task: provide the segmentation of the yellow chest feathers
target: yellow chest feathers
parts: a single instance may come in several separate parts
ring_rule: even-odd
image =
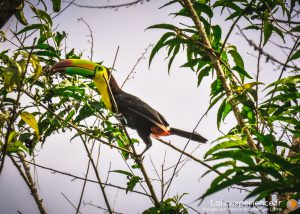
[[[105,67],[101,66],[97,66],[94,78],[93,79],[94,83],[96,86],[102,97],[102,99],[106,107],[111,111],[112,111],[112,103],[110,97],[109,88],[108,84],[109,80],[108,73]]]

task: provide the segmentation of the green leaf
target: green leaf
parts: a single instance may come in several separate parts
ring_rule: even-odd
[[[46,25],[42,24],[33,24],[29,25],[25,27],[16,34],[18,35],[22,33],[24,33],[31,30],[37,30],[48,29],[48,27]]]
[[[194,8],[198,14],[204,13],[210,18],[214,17],[213,16],[213,10],[212,12],[211,7],[205,4],[198,2],[194,2]]]
[[[266,100],[266,102],[275,101],[280,101],[285,102],[291,100],[296,100],[300,98],[300,93],[296,92],[290,92],[288,93],[279,94],[279,95],[273,97],[273,98]]]
[[[278,115],[275,115],[270,117],[272,120],[277,120],[285,122],[288,124],[292,124],[298,126],[300,126],[300,121],[293,117],[287,117]]]
[[[245,69],[244,66],[244,62],[242,58],[238,52],[237,53],[236,47],[232,46],[231,47],[228,51],[228,55],[229,53],[232,57],[235,63],[235,65],[243,69],[243,70]]]
[[[252,30],[250,29],[256,30],[260,30],[260,27],[255,25],[250,25],[242,29],[245,30]]]
[[[188,67],[192,68],[198,64],[201,60],[201,58],[197,58],[193,59],[188,60],[188,62],[187,62],[180,67]],[[205,62],[208,63],[210,62]]]
[[[54,57],[55,58],[60,59],[60,58],[56,53],[48,51],[37,51],[33,52],[35,55],[40,56]]]
[[[45,22],[46,23],[50,25],[51,27],[53,24],[52,19],[50,15],[44,11],[36,8],[32,5],[30,5],[30,6],[32,10],[37,16],[40,19],[44,20]]]
[[[240,11],[236,11],[234,12],[225,19],[225,21],[227,21],[236,17],[238,17],[245,12],[242,10],[238,10]]]
[[[175,26],[170,24],[162,23],[163,24],[158,24],[150,26],[151,27],[146,28],[146,30],[151,29],[161,29],[170,30],[177,31],[179,28]]]
[[[9,133],[8,139],[7,143],[9,144],[13,141],[14,141],[17,135],[17,132],[15,131],[13,131]]]
[[[264,135],[260,133],[256,132],[254,132],[254,133],[257,138],[258,142],[260,142],[263,146],[265,151],[268,152],[274,152],[275,147],[274,142],[275,141],[274,136],[270,134]]]
[[[24,3],[23,1],[17,9],[14,15],[15,15],[15,16],[20,23],[24,25],[28,25],[28,23],[24,15],[23,9],[24,7]]]
[[[257,187],[248,194],[244,200],[246,200],[254,196],[259,195],[261,196],[256,199],[257,200],[261,199],[269,195],[274,192],[277,192],[279,189],[280,193],[283,189],[287,189],[286,187],[278,182],[268,181]]]
[[[254,124],[256,123],[256,119],[255,114],[253,111],[253,109],[245,105],[243,105],[241,115],[242,113],[242,116],[248,119],[248,123],[250,124]]]
[[[282,84],[287,85],[285,84],[292,83],[296,83],[300,82],[300,75],[294,75],[292,76],[288,76],[290,77],[283,78],[279,80],[274,82],[266,87],[267,88],[268,88],[275,85]]]
[[[123,170],[113,170],[109,172],[114,172],[125,175],[131,177],[135,176],[131,173],[131,172]]]
[[[216,79],[211,85],[211,95],[214,96],[215,96],[220,93],[224,91],[221,80],[220,79]]]
[[[285,40],[282,30],[274,26],[273,27],[274,32],[278,34],[281,38],[283,41],[284,43],[285,41]]]
[[[210,65],[208,65],[201,69],[198,75],[198,80],[197,85],[198,87],[201,83],[204,77],[209,75],[209,72],[214,68]]]
[[[22,120],[28,124],[29,126],[33,128],[35,132],[39,139],[40,136],[39,133],[39,129],[38,124],[33,114],[24,111],[19,114]]]
[[[286,171],[290,171],[293,170],[293,165],[288,161],[279,155],[271,153],[263,152],[258,155],[262,158],[265,159],[266,159],[271,163],[277,165],[282,169]]]
[[[233,1],[221,0],[217,1],[212,5],[213,8],[222,6],[222,12],[226,6],[227,7],[233,9],[234,11],[238,11],[241,10],[240,6],[236,5],[238,4],[233,3]]]
[[[289,58],[289,62],[290,61],[300,58],[300,50],[298,50]]]
[[[221,149],[235,148],[246,147],[247,145],[247,143],[243,141],[229,140],[230,141],[226,141],[218,144],[213,147],[206,152],[204,158],[205,158],[209,155]]]
[[[240,167],[240,169],[242,169],[247,172],[248,171],[254,171],[252,172],[257,173],[261,172],[267,174],[265,175],[270,175],[279,181],[284,181],[284,177],[278,172],[278,169],[274,168],[275,167],[260,165],[255,165],[257,166],[244,167]]]
[[[163,47],[165,42],[168,38],[172,36],[176,36],[177,35],[172,32],[168,32],[164,34],[156,44],[153,48],[150,55],[149,60],[149,67],[156,53]]]
[[[232,108],[230,104],[228,103],[226,103],[225,108],[223,112],[222,117],[223,123],[226,117],[230,112],[231,110],[232,112]]]
[[[212,26],[213,33],[214,37],[214,44],[218,44],[221,40],[222,32],[221,27],[218,25],[214,25],[216,26]]]
[[[133,190],[137,183],[139,183],[142,179],[141,177],[137,176],[132,176],[127,183],[127,186],[126,193],[129,191],[133,191]]]
[[[22,49],[31,50],[37,49],[44,50],[51,52],[55,52],[56,51],[54,47],[53,47],[48,44],[40,43],[34,46],[27,46],[22,48]]]
[[[62,123],[61,127],[63,128],[67,126],[67,125],[75,114],[75,110],[71,110],[68,114],[64,121]]]
[[[272,34],[273,28],[272,24],[268,22],[266,23],[265,23],[263,31],[264,35],[264,44],[262,45],[265,45],[268,41]]]
[[[250,166],[256,165],[255,164],[254,159],[253,159],[256,154],[256,152],[252,150],[242,149],[237,149],[235,150],[230,150],[220,151],[216,153],[212,154],[212,158],[208,159],[209,160],[213,160],[228,159],[232,159],[240,161]]]
[[[133,164],[131,167],[134,169],[140,169],[141,167],[141,165],[139,164]]]
[[[65,31],[61,32],[63,33],[57,32],[54,38],[58,48],[59,46],[60,48],[60,45],[63,39],[66,38],[66,34]]]
[[[245,175],[241,174],[243,175],[236,175],[232,178],[231,179],[227,179],[221,183],[220,183],[217,185],[212,186],[198,199],[201,200],[202,200],[208,196],[219,191],[236,184],[242,183],[240,182],[245,181],[256,179],[258,179],[254,176],[250,175]]]
[[[298,26],[292,28],[290,31],[293,32],[300,32],[300,25],[296,25]]]
[[[74,123],[78,123],[83,120],[95,114],[96,111],[100,111],[105,108],[102,102],[101,103],[97,101],[92,101],[94,102],[84,104],[80,109],[78,114],[76,118],[74,119]]]
[[[219,108],[217,114],[217,125],[218,129],[220,129],[220,125],[223,113],[225,109],[226,104],[226,100],[224,99]]]
[[[174,1],[171,1],[167,3],[160,7],[158,8],[161,9],[165,7],[173,4],[179,2],[176,0],[172,0]]]
[[[225,97],[225,93],[221,93],[218,97],[214,98],[215,99],[210,101],[210,105],[207,110],[207,112],[220,100],[224,95]]]
[[[18,141],[16,141],[9,143],[7,149],[7,153],[16,153],[14,152],[24,151],[28,153],[29,151],[28,149],[22,142],[17,140]]]
[[[168,64],[168,73],[170,73],[171,66],[173,61],[178,53],[180,49],[180,43],[178,43],[176,44],[171,57]]]
[[[59,88],[54,88],[52,92],[52,95],[55,96],[62,96],[68,98],[72,97],[73,98],[78,99],[76,100],[81,100],[85,93],[85,90],[76,86],[69,86],[65,87]]]
[[[61,0],[52,0],[53,11],[55,12],[59,12],[61,8]]]
[[[235,168],[236,164],[236,162],[231,160],[229,161],[225,161],[214,165],[213,164],[212,169],[218,170],[216,169],[223,167],[227,167],[225,168],[231,167]],[[214,172],[214,170],[211,170],[211,169],[207,171],[200,177],[203,177],[211,172]]]

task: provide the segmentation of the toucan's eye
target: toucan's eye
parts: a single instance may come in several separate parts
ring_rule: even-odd
[[[103,67],[101,66],[97,66],[97,68],[95,68],[99,71],[102,71],[103,69]]]

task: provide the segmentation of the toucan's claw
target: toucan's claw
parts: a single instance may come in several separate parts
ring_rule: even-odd
[[[115,114],[115,116],[119,122],[120,121],[122,124],[126,125],[128,124],[127,121],[127,120],[123,114],[119,113],[117,114]]]

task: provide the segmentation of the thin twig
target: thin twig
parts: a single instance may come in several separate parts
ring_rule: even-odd
[[[88,176],[91,163],[91,161],[89,158],[88,163],[87,169],[86,171],[84,181],[82,188],[81,195],[80,193],[80,197],[76,210],[76,214],[78,214],[80,211],[80,209],[84,193],[87,182],[87,178]],[[92,153],[93,149],[95,144],[93,142],[92,147],[90,153]]]
[[[266,60],[270,60],[286,68],[291,68],[296,70],[300,70],[300,68],[299,67],[290,65],[286,63],[282,62],[274,57],[270,54],[265,51],[261,50],[258,45],[256,45],[254,41],[248,38],[241,28],[237,25],[237,27],[239,30],[242,36],[243,36],[252,48],[253,46],[255,50],[261,52],[262,56],[263,55],[268,59]]]
[[[133,76],[132,75],[136,72],[134,72],[137,66],[140,62],[143,58],[144,59],[146,54],[149,49],[150,48],[154,45],[153,44],[149,44],[148,46],[142,54],[140,58],[139,57],[136,63],[133,67],[131,71],[129,73],[124,81],[121,86],[122,89],[123,87],[127,81],[131,78],[133,78]]]
[[[256,80],[257,84],[259,82],[260,68],[261,57],[262,55],[260,51],[259,50],[257,60],[257,65]],[[256,99],[255,106],[256,104],[256,108],[257,110],[259,106],[258,99],[259,101],[259,96],[258,89],[259,91],[259,86],[260,85],[256,84]],[[262,49],[263,47],[262,48],[263,34],[263,23],[262,21],[262,26],[260,30],[260,31],[259,48]],[[256,117],[256,126],[257,132],[259,128],[258,117]]]
[[[98,185],[98,181],[93,180],[89,179],[86,179],[82,177],[78,176],[75,175],[67,172],[63,172],[55,169],[44,166],[34,163],[24,160],[24,162],[42,169],[50,171],[54,174],[60,174],[62,175],[71,177],[74,181],[75,179],[82,180],[86,180],[88,182],[93,183],[97,183]],[[111,184],[112,183],[102,183],[102,185],[119,189],[126,190],[127,188]],[[145,193],[133,190],[132,192],[135,193],[143,195],[149,197],[149,195]],[[20,159],[18,156],[11,155],[12,157]]]
[[[104,208],[100,206],[96,205],[92,204],[94,203],[88,202],[84,202],[85,207],[87,205],[88,205],[96,208],[104,211],[107,212],[107,209]],[[113,211],[113,214],[123,214],[125,213],[121,213],[119,212]]]
[[[167,182],[169,182],[167,187],[163,195],[163,199],[164,198],[171,185],[173,178],[174,180],[175,175],[179,173],[180,169],[184,166],[182,164],[182,166],[177,172],[177,169],[178,167],[181,162],[182,156],[183,158],[183,153],[181,153],[181,154],[176,164],[172,175],[170,180]],[[203,114],[198,121],[193,130],[193,134],[195,132],[205,115],[206,114]],[[186,150],[189,143],[191,139],[190,137],[186,143],[183,150],[181,151],[184,152],[186,151],[184,150]]]
[[[93,56],[94,42],[93,34],[92,30],[90,26],[83,18],[79,18],[78,21],[82,21],[88,28],[90,34],[88,35],[91,39],[91,41],[88,41],[91,43],[90,54],[91,54],[89,58],[90,62],[91,61],[93,60]]]
[[[132,6],[137,4],[139,3],[143,3],[144,1],[145,0],[135,0],[135,1],[128,3],[112,5],[100,6],[85,5],[74,3],[74,2],[73,0],[72,5],[83,8],[96,9],[115,9],[119,8]],[[145,1],[148,2],[150,0]],[[63,2],[67,2],[69,1],[65,1]]]
[[[112,208],[111,210],[110,204],[108,200],[108,198],[103,185],[102,184],[101,179],[99,174],[95,163],[90,152],[89,151],[87,144],[79,132],[78,133],[81,139],[87,154],[90,161],[94,170],[96,177],[98,181],[98,183],[100,187],[102,194],[103,195],[106,206],[110,214],[111,212],[112,214]]]
[[[76,208],[76,207],[67,197],[62,191],[61,193],[62,195],[75,210]],[[79,212],[80,214],[82,213],[80,212]]]
[[[217,174],[222,175],[222,173],[212,167],[203,161],[197,158],[186,152],[185,152],[173,145],[169,142],[163,140],[159,138],[157,140],[168,146],[177,151],[188,157],[197,162],[206,167],[212,171],[216,172]]]
[[[26,184],[30,190],[33,197],[36,203],[41,214],[47,214],[43,204],[43,200],[39,197],[37,190],[33,182],[33,180],[30,173],[30,169],[27,165],[27,163],[24,158],[24,156],[20,153],[17,154],[23,166],[25,173],[23,171],[21,167],[16,161],[12,155],[8,155],[11,160],[21,175],[21,176]]]
[[[222,46],[219,53],[219,57],[220,57],[225,46],[234,28],[237,24],[238,22],[243,16],[247,10],[252,4],[255,1],[253,0],[245,7],[245,8],[241,13],[236,19],[231,26],[229,31],[226,36]]]

